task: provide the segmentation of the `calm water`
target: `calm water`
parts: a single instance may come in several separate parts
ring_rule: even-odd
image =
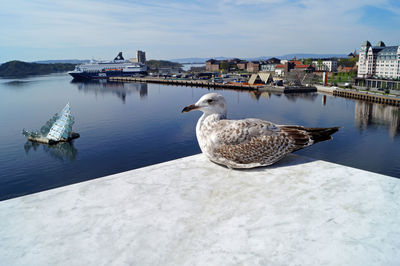
[[[200,115],[199,111],[181,114],[182,107],[194,102],[209,90],[208,89],[151,84],[121,83],[72,83],[68,74],[58,74],[18,80],[0,80],[0,200],[27,194],[137,168],[198,153],[200,152],[195,136],[195,125]],[[228,104],[228,117],[236,119],[250,117],[260,118],[282,124],[298,124],[312,127],[343,126],[339,133],[335,133],[333,141],[321,143],[296,153],[311,157],[397,177],[400,177],[400,112],[398,108],[315,94],[283,95],[264,93],[257,95],[253,93],[224,90],[218,92],[226,97]],[[82,135],[71,144],[49,146],[27,142],[21,134],[23,127],[30,130],[38,129],[55,113],[60,111],[69,100],[71,104],[72,112],[76,119],[74,130]]]

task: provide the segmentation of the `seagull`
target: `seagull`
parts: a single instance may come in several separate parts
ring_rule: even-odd
[[[231,120],[227,119],[227,105],[223,96],[216,93],[209,93],[201,97],[196,103],[183,108],[182,113],[194,110],[198,110],[203,112],[196,125],[196,136],[202,153],[213,162],[235,169],[268,166],[278,161],[288,154],[319,142],[332,139],[331,135],[338,131],[339,127],[321,128],[310,128],[294,125],[277,125],[271,122],[253,118],[238,120]]]

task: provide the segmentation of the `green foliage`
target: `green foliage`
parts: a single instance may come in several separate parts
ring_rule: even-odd
[[[10,61],[1,65],[0,66],[0,77],[22,77],[32,75],[41,75],[53,73],[58,72],[64,72],[69,71],[74,69],[75,64],[64,63],[48,64],[29,63],[20,61]]]
[[[322,70],[323,68],[323,64],[322,59],[318,59],[317,62],[317,68],[318,70]]]
[[[303,63],[306,65],[311,65],[312,63],[312,58],[308,58],[303,60],[305,61]]]
[[[328,82],[331,83],[337,83],[348,82],[352,82],[353,78],[357,75],[356,74],[355,72],[348,72],[350,73],[342,72],[338,72],[337,74],[328,79]]]
[[[358,61],[358,58],[340,58],[338,61],[338,66],[349,67],[354,67]]]
[[[229,61],[228,63],[225,59],[224,62],[223,60],[220,64],[220,69],[225,70],[223,71],[228,71],[230,67]]]
[[[182,66],[180,63],[172,62],[164,60],[148,60],[147,59],[146,64],[150,69],[168,68],[174,68],[178,69],[182,67]]]

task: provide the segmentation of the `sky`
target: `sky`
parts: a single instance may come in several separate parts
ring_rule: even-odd
[[[15,60],[29,61],[57,59],[113,59],[120,50],[128,58],[134,58],[137,50],[144,50],[148,59],[169,59],[193,57],[203,57],[208,58],[220,56],[246,58],[264,56],[277,56],[294,53],[337,54],[346,54],[358,49],[366,39],[375,45],[380,39],[388,45],[400,45],[400,0],[202,0],[171,0],[167,1],[153,0],[136,1],[50,0],[0,0],[0,62]]]

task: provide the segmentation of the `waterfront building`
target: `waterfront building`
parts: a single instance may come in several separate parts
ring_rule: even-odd
[[[289,62],[284,63],[286,64],[280,64],[276,65],[275,70],[275,76],[282,77],[283,77],[288,74],[288,73],[292,67],[294,65]]]
[[[280,59],[275,58],[271,58],[263,62],[262,63],[260,66],[260,70],[263,71],[270,72],[274,72],[277,65],[281,63]]]
[[[240,70],[246,70],[247,68],[247,61],[241,60],[243,61],[238,62],[237,64],[237,68]]]
[[[210,59],[206,61],[206,71],[216,72],[219,71],[220,64],[220,60]]]
[[[260,69],[260,62],[256,61],[252,61],[254,62],[249,62],[247,65],[247,72],[258,72]]]
[[[342,72],[348,73],[354,71],[356,72],[357,71],[357,67],[356,65],[353,67],[339,66],[337,70],[337,72],[341,72],[344,73]]]
[[[320,71],[335,72],[337,71],[338,63],[337,65],[337,60],[333,59],[324,59],[320,60],[314,60],[313,59],[312,64],[316,70]]]
[[[379,41],[376,46],[372,46],[369,41],[365,41],[362,45],[360,50],[358,64],[358,78],[369,78],[392,79],[400,79],[400,46],[386,46],[384,42]]]
[[[146,56],[144,51],[142,51],[138,50],[137,53],[137,62],[145,64],[146,62]]]
[[[348,54],[348,58],[358,58],[359,56],[356,50],[353,52]]]
[[[306,73],[314,72],[315,70],[314,66],[313,65],[309,65],[297,64],[298,65],[294,65],[294,70],[297,71],[308,72]]]

